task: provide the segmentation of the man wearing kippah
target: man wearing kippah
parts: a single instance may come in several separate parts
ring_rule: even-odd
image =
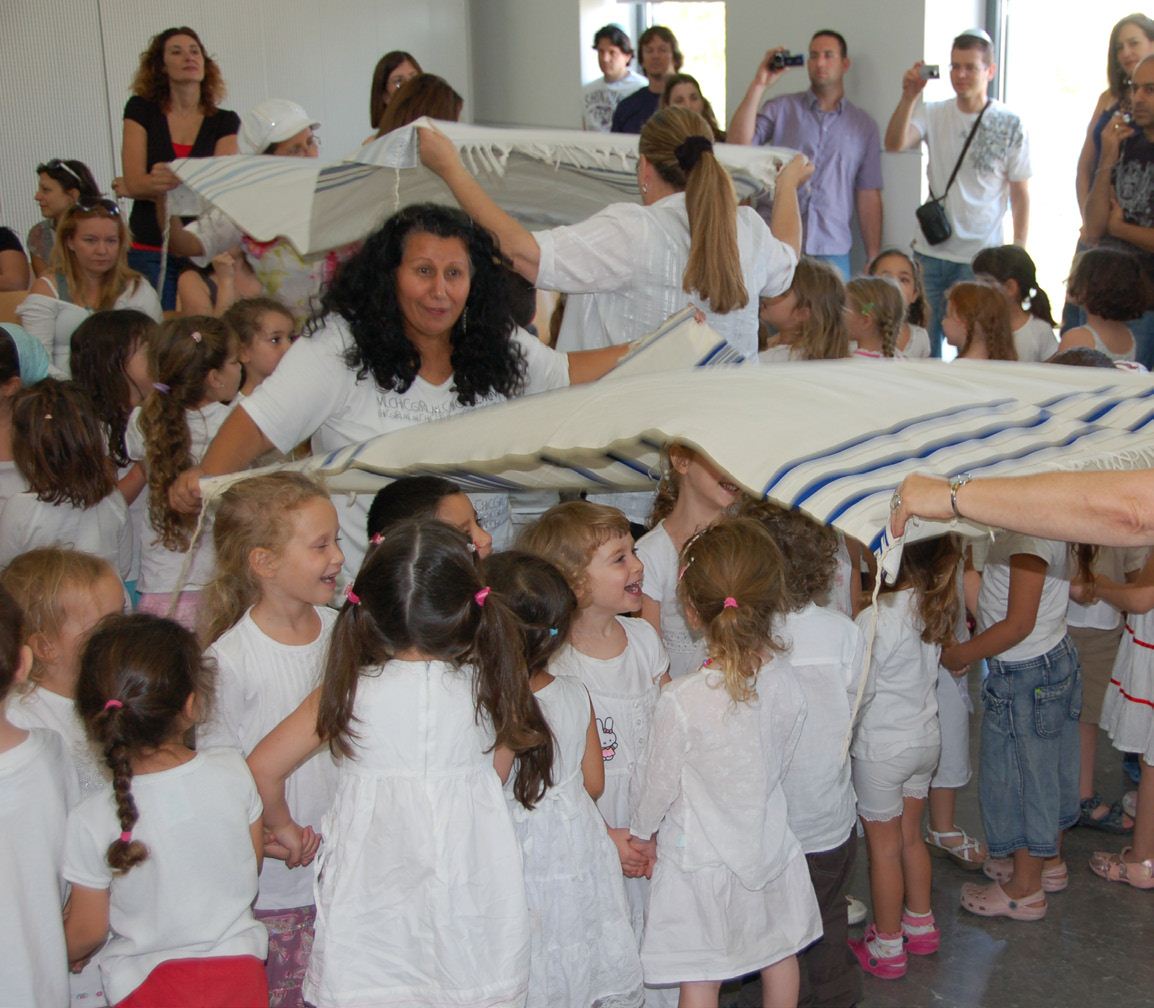
[[[1002,222],[1008,205],[1012,215],[1014,244],[1026,245],[1029,210],[1028,182],[1031,172],[1028,140],[1020,118],[1000,102],[988,98],[987,91],[995,72],[992,41],[984,29],[974,28],[957,35],[952,44],[950,76],[956,99],[922,104],[920,96],[927,82],[919,60],[902,77],[902,96],[885,132],[885,149],[894,152],[918,147],[924,140],[929,151],[928,178],[931,197],[940,199],[952,232],[943,242],[930,243],[922,232],[915,237],[915,248],[932,314],[929,330],[932,355],[940,358],[945,295],[952,283],[973,278],[970,262],[980,249],[1003,244]],[[973,134],[968,150],[965,142]],[[949,183],[956,166],[956,177]]]

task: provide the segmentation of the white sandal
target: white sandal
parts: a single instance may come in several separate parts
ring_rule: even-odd
[[[988,856],[988,852],[980,840],[969,836],[964,830],[956,828],[951,831],[935,831],[929,828],[924,839],[931,854],[935,856],[948,858],[964,869],[972,871],[980,870]],[[962,841],[956,845],[950,845],[942,841],[959,837]]]

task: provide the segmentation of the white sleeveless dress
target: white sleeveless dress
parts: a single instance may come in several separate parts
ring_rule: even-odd
[[[528,979],[529,927],[520,852],[502,787],[491,761],[492,729],[475,718],[471,668],[456,668],[442,661],[395,661],[361,671],[351,724],[358,737],[355,757],[339,760],[336,792],[322,828],[324,839],[317,865],[315,941],[303,989],[305,1000],[319,1008],[342,1006],[523,1006]]]
[[[634,1008],[642,1003],[642,972],[617,852],[606,831],[604,821],[584,787],[582,766],[591,711],[589,693],[579,680],[563,675],[534,694],[554,736],[553,785],[531,812],[512,797],[512,776],[506,788],[522,853],[531,925],[531,946],[528,1008],[555,1008],[562,1005],[598,1005],[602,1008]]]

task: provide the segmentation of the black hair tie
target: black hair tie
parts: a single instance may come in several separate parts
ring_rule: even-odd
[[[693,135],[684,140],[674,151],[675,157],[682,171],[689,173],[697,164],[703,152],[713,152],[713,142],[703,135]]]

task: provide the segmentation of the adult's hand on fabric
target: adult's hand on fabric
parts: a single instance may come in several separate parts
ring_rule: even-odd
[[[903,536],[909,519],[915,517],[940,520],[948,520],[954,516],[950,502],[949,482],[942,478],[919,475],[912,475],[905,478],[895,494],[890,516],[890,530],[893,537]]]
[[[783,185],[799,187],[813,175],[815,168],[814,164],[804,154],[798,153],[779,171],[776,182],[778,186]]]
[[[419,155],[422,165],[441,177],[449,170],[460,163],[459,155],[453,142],[442,132],[434,128],[422,126],[417,128]]]
[[[148,185],[157,195],[173,190],[182,184],[180,180],[165,163],[158,163],[153,166],[148,175]]]
[[[168,494],[169,503],[172,508],[180,513],[193,514],[199,512],[201,505],[200,481],[203,476],[202,470],[196,466],[180,473],[169,489]]]

